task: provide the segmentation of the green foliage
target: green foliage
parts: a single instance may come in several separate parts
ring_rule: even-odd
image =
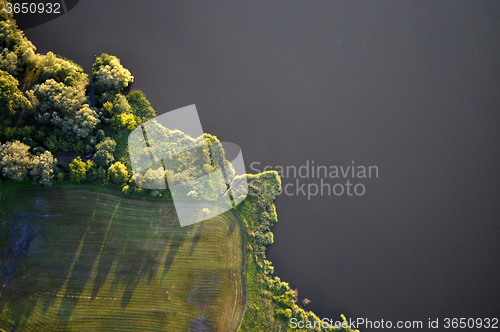
[[[6,0],[1,0],[0,5],[0,69],[8,72],[15,77],[17,77],[18,73],[23,70],[29,60],[34,56],[36,48],[27,40],[22,31],[18,29],[12,12],[8,14],[5,8]]]
[[[103,141],[101,142],[96,145],[97,150],[103,150],[108,152],[111,154],[113,154],[116,147],[116,142],[112,139],[108,137]]]
[[[71,128],[78,138],[82,138],[86,137],[93,132],[100,120],[98,119],[96,111],[87,104],[85,104],[82,108],[75,112],[74,121],[68,121],[69,124],[72,124],[73,127]],[[63,126],[63,130],[70,132],[70,129]]]
[[[273,243],[274,241],[274,237],[272,232],[266,232],[265,234],[259,233],[257,235],[255,239],[256,242],[261,245],[266,246],[267,246]]]
[[[290,308],[286,308],[288,309],[277,309],[276,314],[279,317],[287,321],[292,317],[292,312]]]
[[[13,142],[8,142],[0,146],[0,171],[4,177],[16,180],[23,180],[27,178],[31,163],[31,155],[29,151],[30,147],[29,146],[18,141]]]
[[[31,138],[36,139],[36,134],[40,132],[36,128],[35,126],[13,127],[4,127],[0,125],[0,140],[4,141],[25,140]]]
[[[112,102],[110,101],[106,101],[103,105],[101,110],[102,110],[104,116],[108,118],[111,118],[114,114],[114,106]]]
[[[133,115],[128,113],[120,113],[122,114],[115,115],[112,120],[112,122],[113,126],[117,129],[121,129],[132,130],[136,128],[137,124]]]
[[[124,183],[128,181],[129,175],[126,166],[120,162],[115,162],[115,163],[111,165],[108,171],[110,178],[111,181],[116,184],[120,184]]]
[[[139,184],[143,180],[151,184],[164,181],[165,175],[169,186],[177,185],[177,195],[203,200],[215,200],[228,189],[223,174],[219,171],[220,165],[226,164],[221,143],[215,136],[205,134],[197,138],[193,138],[178,130],[171,130],[159,125],[155,120],[151,120],[145,125],[148,135],[148,143],[152,148],[145,149],[139,144],[142,140],[142,132],[137,132],[139,139],[130,141],[129,149],[141,152],[131,154],[131,162],[135,164],[143,163],[146,159],[150,165],[139,171],[143,178],[136,176]],[[234,170],[230,164],[227,168],[227,175],[231,178],[234,174]],[[150,155],[154,156],[154,162],[150,163]]]
[[[104,95],[110,93],[114,96],[134,81],[134,78],[129,71],[120,64],[120,60],[116,57],[104,53],[99,57],[97,58],[92,68],[92,79],[94,90],[98,103],[103,103],[111,100],[109,95]]]
[[[51,185],[54,177],[54,165],[55,161],[52,155],[49,151],[45,151],[39,155],[34,156],[29,152],[30,146],[27,145],[18,141],[8,142],[0,146],[0,171],[4,177],[16,180],[26,180],[30,174],[34,184]]]
[[[70,173],[70,180],[75,183],[80,183],[84,181],[85,181],[86,177],[87,169],[87,165],[80,157],[76,157],[69,165]]]
[[[33,182],[43,185],[47,185],[47,186],[51,185],[54,177],[54,164],[56,161],[53,157],[50,151],[46,151],[39,156],[34,156],[31,165],[31,174],[33,178]]]
[[[0,70],[0,109],[4,112],[8,112],[14,115],[17,109],[31,109],[32,105],[19,89],[17,79],[16,79],[6,71]]]
[[[97,166],[97,164],[96,163],[89,160],[88,162],[87,160],[87,182],[91,183],[94,182],[103,182],[106,178],[106,171],[104,168]]]
[[[278,175],[274,170],[255,175],[247,174],[248,190],[248,195],[244,202],[237,206],[237,212],[241,217],[247,231],[246,238],[246,277],[248,292],[248,305],[242,322],[239,331],[243,332],[264,331],[288,331],[290,318],[306,321],[319,321],[318,317],[311,312],[307,312],[297,305],[298,295],[296,291],[291,290],[288,283],[281,281],[279,277],[271,277],[274,269],[269,261],[265,259],[266,246],[272,243],[273,239],[271,228],[278,221],[273,201],[280,190],[281,182]],[[349,328],[340,328],[335,331],[354,332]],[[326,329],[321,328],[317,331],[334,331],[330,328]]]
[[[60,129],[66,134],[75,136],[77,138],[83,138],[92,133],[100,121],[96,111],[87,104],[83,104],[86,100],[85,91],[77,87],[67,86],[63,83],[59,83],[52,79],[48,79],[45,83],[35,86],[34,89],[27,92],[28,97],[33,105],[36,120],[43,125],[51,124]]]
[[[128,102],[126,97],[125,96],[121,94],[117,94],[112,104],[113,105],[112,114],[110,115],[116,115],[124,113],[131,113],[132,109]]]
[[[122,188],[122,193],[126,195],[129,195],[131,192],[130,187],[128,185],[124,185]]]
[[[100,167],[104,167],[105,168],[109,166],[114,160],[114,158],[112,154],[105,150],[97,150],[96,154],[95,154],[93,159],[96,164]]]
[[[103,142],[106,138],[106,136],[103,130],[101,129],[99,129],[96,134],[96,138],[98,142]]]
[[[112,139],[108,137],[102,142],[96,145],[97,151],[93,159],[96,164],[100,167],[107,168],[114,160],[113,154],[115,150],[116,146],[116,142]]]
[[[143,92],[138,90],[134,90],[127,95],[127,99],[132,109],[132,113],[138,117],[144,122],[148,121],[156,116],[156,113],[145,96]]]
[[[83,104],[86,100],[85,91],[71,86],[67,86],[52,79],[49,79],[41,84],[37,85],[27,93],[34,107],[35,114],[38,118],[43,116],[46,114],[51,114],[54,112],[59,116],[67,116],[74,113],[81,108]],[[40,123],[46,123],[49,121],[45,120],[45,121],[37,119]]]
[[[27,73],[25,80],[28,87],[38,83],[42,83],[49,79],[52,79],[59,83],[63,83],[64,85],[73,87],[79,90],[85,90],[85,88],[88,84],[88,75],[84,73],[82,67],[69,60],[56,55],[50,51],[46,55],[34,54],[29,60],[26,71]]]
[[[62,182],[64,181],[65,175],[63,172],[61,172],[57,174],[57,182],[61,183]]]

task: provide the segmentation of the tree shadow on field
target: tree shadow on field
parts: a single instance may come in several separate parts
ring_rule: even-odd
[[[192,245],[191,246],[189,255],[192,256],[193,253],[201,237],[203,230],[204,226],[204,222],[201,222],[198,227],[192,241]]]
[[[133,293],[143,274],[143,270],[140,268],[143,254],[144,254],[144,248],[139,247],[129,240],[126,244],[125,251],[118,259],[115,272],[115,278],[111,286],[111,293],[114,294],[119,285],[123,285],[124,289],[121,300],[121,305],[122,309],[126,308],[132,297]]]
[[[177,226],[173,233],[171,238],[172,240],[167,256],[165,260],[163,271],[161,278],[161,282],[163,282],[163,280],[166,275],[170,269],[178,252],[179,249],[185,240],[186,236],[185,232],[181,230],[180,226]]]
[[[12,243],[17,251],[23,251],[22,257],[13,252],[8,254],[10,260],[14,260],[13,285],[7,285],[0,294],[1,310],[6,307],[13,325],[9,328],[24,330],[24,324],[29,321],[36,307],[40,307],[42,316],[46,314],[50,306],[54,304],[60,291],[71,272],[69,268],[76,257],[77,249],[84,236],[85,228],[81,229],[67,224],[67,219],[62,212],[60,206],[54,206],[47,204],[51,197],[47,195],[48,191],[20,188],[9,195],[9,199],[6,203],[13,206],[12,214],[13,222],[3,222],[1,232],[14,226],[18,228],[23,225],[32,226],[36,228],[36,236],[29,241],[25,237],[11,234],[8,241]],[[17,210],[27,213],[34,218],[23,220],[16,217]],[[86,218],[77,211],[69,212],[75,218]]]
[[[99,260],[96,273],[96,276],[93,282],[93,287],[91,297],[91,301],[97,298],[99,292],[103,286],[109,274],[114,261],[118,258],[117,253],[114,251],[110,250],[109,244],[103,251]]]
[[[124,202],[119,198],[98,194],[94,195],[84,191],[78,192],[75,200],[75,193],[69,190],[51,189],[46,194],[49,210],[41,223],[39,236],[30,248],[25,269],[17,271],[15,281],[15,288],[8,290],[0,290],[0,309],[8,309],[15,328],[23,330],[22,324],[31,323],[34,310],[41,307],[40,315],[53,321],[55,330],[65,330],[74,324],[71,318],[78,304],[83,304],[82,294],[88,285],[91,294],[85,294],[84,299],[88,299],[89,304],[97,298],[104,288],[111,284],[112,294],[119,289],[121,294],[113,295],[121,300],[121,309],[127,308],[139,283],[145,279],[151,281],[156,277],[161,277],[161,282],[169,271],[177,254],[186,240],[187,228],[180,227],[173,206],[165,205],[158,208],[154,205],[144,206],[144,201],[134,206],[133,202]],[[201,237],[203,225],[199,225],[191,249],[191,254]],[[166,255],[162,275],[158,276],[162,259]],[[24,193],[21,198],[24,202],[34,198]],[[0,232],[4,229],[0,223]],[[65,199],[71,195],[71,199]]]
[[[70,319],[85,287],[91,278],[91,273],[94,266],[99,255],[101,246],[104,241],[106,226],[104,223],[92,219],[89,224],[89,228],[82,241],[81,247],[66,285],[66,290],[63,296],[62,302],[56,320],[59,324],[66,325]]]
[[[141,281],[146,278],[150,281],[155,277],[160,266],[161,258],[166,249],[168,241],[176,235],[172,230],[175,228],[171,217],[165,217],[165,212],[161,210],[160,217],[153,215],[149,218],[146,218],[147,224],[143,225],[139,223],[135,224],[134,227],[123,227],[128,226],[118,222],[113,224],[109,231],[110,235],[106,241],[105,248],[102,252],[97,268],[98,274],[94,281],[92,299],[96,298],[114,263],[114,279],[111,284],[110,289],[111,294],[114,298],[118,288],[123,289],[121,296],[121,308],[125,309],[129,304],[136,288]]]
[[[11,318],[13,323],[11,327],[12,329],[21,331],[24,330],[25,317],[30,317],[35,310],[38,302],[38,297],[33,295],[32,288],[28,285],[30,284],[29,280],[23,279],[17,286],[15,289],[11,289],[10,292],[5,294],[9,297],[9,311],[15,310],[15,316]],[[0,301],[3,301],[1,294],[0,295]]]

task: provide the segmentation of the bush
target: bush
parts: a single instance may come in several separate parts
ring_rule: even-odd
[[[93,159],[96,164],[101,167],[106,168],[114,161],[113,153],[114,153],[116,146],[116,142],[112,139],[108,137],[102,142],[96,145],[97,151]]]
[[[137,126],[137,124],[133,115],[128,113],[122,113],[113,117],[112,122],[113,126],[117,129],[121,129],[122,128],[126,129],[131,130],[135,129]]]
[[[124,185],[122,189],[122,193],[128,195],[131,193],[130,188],[128,185]]]
[[[43,185],[51,185],[54,176],[54,172],[53,168],[56,161],[53,157],[50,151],[46,151],[39,156],[34,156],[31,163],[31,174],[33,178],[33,182]]]
[[[18,85],[19,85],[18,81],[6,71],[0,70],[0,108],[3,112],[7,112],[14,115],[17,109],[31,109],[32,105],[19,89]]]
[[[0,146],[0,170],[3,176],[11,179],[18,180],[22,180],[26,179],[31,165],[31,154],[29,151],[30,147],[27,145],[18,141],[13,142],[8,142]]]
[[[142,92],[138,90],[134,90],[127,95],[127,99],[132,109],[132,113],[138,117],[144,122],[148,121],[156,116],[156,113],[145,96]]]
[[[98,57],[92,67],[92,81],[94,84],[94,90],[96,97],[96,102],[101,105],[108,101],[113,100],[115,95],[134,81],[134,78],[129,71],[122,66],[119,59],[115,56],[111,56],[105,53]]]
[[[59,183],[63,182],[65,177],[65,173],[63,172],[61,172],[57,174],[57,182],[59,182]]]
[[[76,183],[80,183],[86,179],[87,168],[87,164],[86,163],[82,161],[80,157],[76,157],[69,165],[70,173],[70,178],[72,182]]]
[[[119,162],[116,162],[112,165],[111,165],[108,171],[110,178],[111,181],[116,184],[119,184],[127,182],[128,180],[129,175],[127,169],[123,163]]]

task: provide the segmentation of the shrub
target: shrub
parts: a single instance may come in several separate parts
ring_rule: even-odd
[[[123,163],[119,162],[116,162],[112,165],[111,165],[108,171],[110,178],[110,179],[113,183],[120,184],[128,181],[129,174],[128,173],[127,169]]]
[[[76,157],[69,165],[70,173],[70,178],[72,182],[76,183],[80,183],[86,179],[87,168],[87,164],[86,163],[82,161],[80,157]]]

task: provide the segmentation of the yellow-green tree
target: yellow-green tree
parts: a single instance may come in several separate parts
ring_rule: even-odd
[[[115,163],[111,165],[108,171],[110,178],[111,181],[117,184],[120,184],[125,182],[128,180],[129,176],[126,166],[123,163],[119,162],[115,162]]]
[[[129,130],[133,130],[137,127],[137,123],[133,115],[128,113],[123,113],[116,115],[112,120],[113,125],[116,129],[125,128]]]
[[[0,70],[0,108],[4,113],[4,111],[11,114],[15,113],[16,109],[25,108],[31,108],[31,104],[28,100],[19,89],[18,84],[18,80],[16,79],[6,71]]]
[[[70,178],[72,182],[76,183],[80,183],[86,179],[87,168],[87,164],[86,163],[82,161],[80,157],[76,157],[69,165],[70,171]]]

